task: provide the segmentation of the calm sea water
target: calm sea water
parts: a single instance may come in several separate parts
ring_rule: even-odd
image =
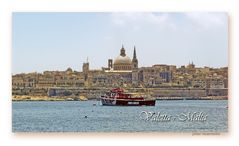
[[[13,110],[12,121],[12,128],[13,132],[228,132],[228,100],[178,100],[164,101],[158,100],[153,108],[149,106],[135,107],[111,106],[101,106],[100,101],[72,101],[50,102],[41,101],[37,102],[13,102],[12,105]],[[193,120],[183,120],[188,115],[194,116]],[[146,119],[152,112],[157,113],[151,118]],[[195,118],[196,115],[201,118]],[[172,117],[169,119],[165,118],[165,117]],[[204,116],[204,120],[200,119]]]

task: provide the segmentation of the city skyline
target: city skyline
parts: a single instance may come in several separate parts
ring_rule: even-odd
[[[12,73],[42,72],[48,70],[65,70],[69,67],[81,72],[82,65],[89,57],[90,69],[98,69],[107,66],[107,60],[110,58],[114,60],[117,56],[123,43],[127,54],[132,60],[134,46],[136,46],[137,55],[139,62],[139,67],[151,66],[155,64],[162,64],[175,65],[178,67],[182,65],[186,65],[190,62],[194,62],[197,67],[209,66],[210,67],[228,67],[228,17],[226,13],[13,13],[13,54]]]

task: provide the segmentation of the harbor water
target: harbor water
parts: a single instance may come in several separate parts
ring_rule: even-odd
[[[90,101],[23,101],[17,102],[13,101],[12,106],[12,131],[15,132],[228,132],[228,100],[157,100],[155,106],[102,106],[100,101],[88,100]]]

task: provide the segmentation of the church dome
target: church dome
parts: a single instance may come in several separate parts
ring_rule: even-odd
[[[131,65],[132,62],[131,61],[130,57],[127,56],[123,56],[119,55],[114,61],[114,65],[120,64],[124,64]]]
[[[114,71],[115,70],[132,70],[132,62],[130,58],[131,57],[126,56],[125,50],[123,46],[122,47],[120,51],[120,55],[116,58],[115,58],[113,66]]]

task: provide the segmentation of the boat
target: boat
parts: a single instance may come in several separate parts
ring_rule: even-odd
[[[100,100],[101,98],[102,105],[107,106],[155,106],[156,99],[152,98],[149,96],[145,94],[141,95],[143,94],[127,93],[126,94],[122,88],[121,88],[115,88],[111,90],[110,91],[105,93],[105,95],[101,96]]]

